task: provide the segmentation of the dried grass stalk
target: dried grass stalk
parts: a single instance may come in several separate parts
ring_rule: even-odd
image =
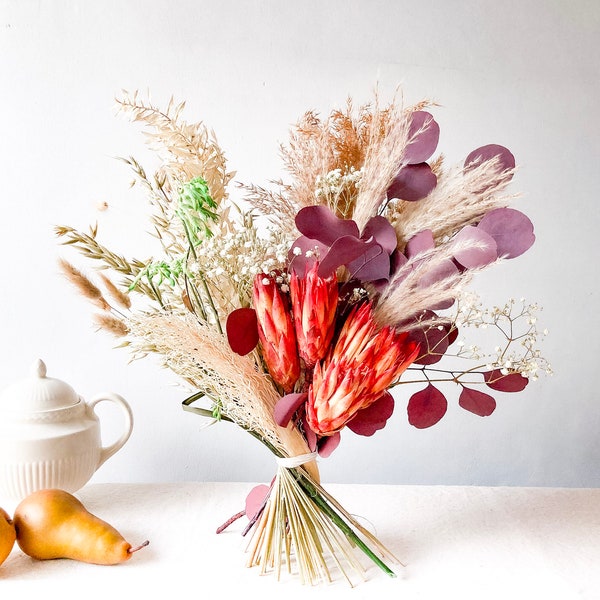
[[[101,291],[89,278],[73,265],[64,259],[59,258],[58,262],[61,269],[68,279],[78,290],[82,295],[104,310],[109,310],[110,306],[103,296]]]

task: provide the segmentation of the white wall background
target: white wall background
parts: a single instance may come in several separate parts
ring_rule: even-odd
[[[541,347],[557,373],[530,385],[524,393],[501,397],[495,414],[482,420],[452,404],[444,420],[422,432],[408,426],[403,396],[387,428],[370,439],[348,434],[332,458],[321,462],[324,482],[577,486],[600,486],[600,401],[598,391],[598,192],[600,65],[600,5],[596,0],[414,1],[193,1],[141,0],[65,1],[0,0],[0,287],[0,385],[25,375],[33,359],[43,357],[51,375],[69,381],[85,398],[107,388],[128,398],[137,419],[128,445],[101,468],[92,481],[269,480],[274,468],[264,449],[248,435],[226,424],[203,430],[201,418],[181,411],[184,394],[173,377],[150,360],[129,364],[127,351],[113,349],[114,340],[93,329],[90,308],[57,273],[56,258],[62,255],[79,262],[79,254],[65,252],[52,233],[56,223],[85,228],[97,220],[103,241],[127,254],[143,255],[147,225],[140,198],[128,188],[130,173],[114,156],[148,157],[138,128],[112,114],[113,98],[122,89],[149,89],[156,103],[165,104],[170,96],[187,101],[187,120],[203,120],[215,130],[240,181],[264,184],[281,174],[276,144],[286,140],[289,126],[309,107],[327,113],[351,95],[358,102],[369,100],[376,81],[385,94],[402,84],[408,102],[432,97],[443,105],[434,112],[442,131],[439,148],[451,163],[461,161],[472,148],[494,141],[512,149],[521,168],[512,188],[524,194],[518,205],[536,224],[537,242],[527,254],[480,279],[476,288],[491,304],[522,295],[545,306],[541,318],[551,333]],[[118,416],[106,411],[104,429],[107,441],[117,436]],[[110,209],[100,213],[96,207],[106,200]]]

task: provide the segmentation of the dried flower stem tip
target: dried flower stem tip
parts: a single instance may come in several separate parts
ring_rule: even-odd
[[[82,295],[93,302],[98,306],[104,310],[109,310],[110,306],[103,296],[101,291],[88,277],[66,260],[61,258],[59,261],[59,266],[68,279],[79,291]]]

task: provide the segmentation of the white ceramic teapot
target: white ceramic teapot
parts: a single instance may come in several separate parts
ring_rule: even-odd
[[[102,464],[125,444],[132,432],[133,420],[131,408],[121,396],[111,393],[99,394],[86,403],[66,382],[46,376],[46,365],[39,359],[33,364],[28,378],[10,385],[0,393],[0,496],[18,501],[34,491],[49,488],[59,488],[72,493],[83,487]],[[97,403],[108,400],[119,406],[125,418],[125,431],[116,442],[106,447],[102,446],[99,420],[94,410]]]

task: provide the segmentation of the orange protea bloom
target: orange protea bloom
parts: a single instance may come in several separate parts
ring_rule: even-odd
[[[292,311],[299,352],[308,367],[312,368],[317,362],[323,358],[329,349],[334,332],[336,311],[338,299],[337,279],[335,272],[327,278],[317,276],[318,262],[314,262],[311,268],[307,269],[304,277],[300,277],[292,270],[290,281],[290,292],[292,303]]]
[[[312,430],[319,435],[331,435],[343,428],[356,412],[373,404],[418,356],[419,348],[416,342],[408,338],[408,332],[398,333],[392,326],[378,327],[373,319],[371,303],[364,303],[353,309],[342,328],[339,338],[325,359],[315,366],[306,406],[307,421]]]
[[[288,300],[277,284],[273,276],[265,274],[259,274],[254,278],[253,295],[253,301],[256,312],[259,338],[261,344],[266,365],[275,382],[283,388],[284,392],[290,392],[300,375],[300,365],[293,323]]]

